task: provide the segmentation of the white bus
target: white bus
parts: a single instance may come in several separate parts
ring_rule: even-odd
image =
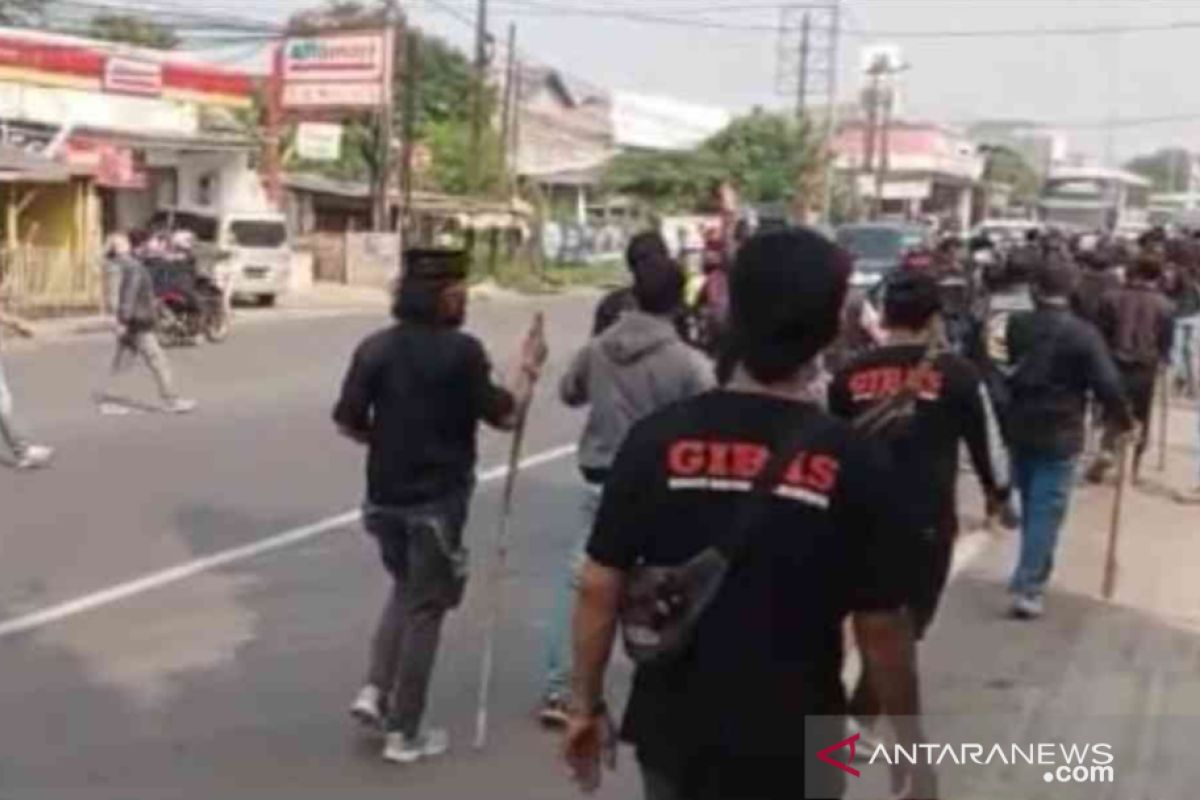
[[[1172,225],[1194,229],[1200,221],[1200,193],[1189,192],[1185,193],[1159,193],[1150,195],[1148,209],[1150,224],[1160,226]]]
[[[1098,167],[1071,167],[1054,169],[1047,179],[1038,202],[1039,217],[1045,225],[1071,232],[1105,232],[1134,237],[1149,227],[1148,206],[1150,182],[1138,175],[1121,170]]]

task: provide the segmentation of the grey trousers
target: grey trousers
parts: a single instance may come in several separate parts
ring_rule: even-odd
[[[14,420],[13,413],[13,397],[8,385],[2,357],[0,357],[0,438],[16,457],[20,458],[25,454],[28,444]]]
[[[466,577],[466,552],[461,543],[470,497],[469,489],[421,506],[401,508],[364,507],[364,526],[378,541],[382,560],[394,582],[372,642],[368,683],[378,688],[387,699],[387,730],[410,736],[418,735],[425,709],[445,614],[460,603]]]
[[[108,378],[102,394],[107,395],[115,378],[129,369],[133,361],[140,357],[150,370],[163,400],[169,402],[177,398],[169,365],[166,356],[153,331],[142,331],[118,337],[117,345]]]

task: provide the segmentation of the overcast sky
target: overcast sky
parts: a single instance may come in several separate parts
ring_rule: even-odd
[[[1200,0],[847,0],[842,3],[845,28],[840,63],[841,99],[852,98],[861,84],[860,50],[867,43],[897,43],[912,68],[903,78],[906,116],[948,122],[987,118],[1028,118],[1069,127],[1072,146],[1102,158],[1108,146],[1104,120],[1194,116],[1196,120],[1118,127],[1112,135],[1113,152],[1118,158],[1174,143],[1200,150],[1200,90],[1194,77],[1200,70]],[[776,91],[781,2],[769,0],[491,0],[490,30],[501,40],[510,21],[518,24],[518,49],[524,56],[554,65],[606,88],[633,90],[744,110],[756,105],[781,106],[791,102]],[[413,21],[462,45],[469,45],[475,0],[416,0],[402,4]],[[1195,24],[1191,28],[1098,35],[967,38],[905,38],[910,32],[1007,31],[1035,28]],[[204,8],[273,17],[307,4],[298,0],[220,0]],[[603,14],[630,13],[710,21],[730,27],[717,30],[597,16]]]

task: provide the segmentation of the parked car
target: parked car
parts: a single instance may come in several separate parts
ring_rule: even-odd
[[[906,223],[879,222],[846,224],[838,227],[836,233],[836,242],[851,253],[855,259],[852,285],[861,288],[869,288],[878,284],[886,275],[900,266],[906,253],[916,248],[929,247],[931,235],[928,228],[922,225]]]
[[[191,231],[197,243],[217,248],[224,256],[215,264],[216,280],[236,297],[251,297],[261,305],[273,305],[278,297],[286,292],[289,284],[292,253],[284,214],[269,211],[231,212],[217,216],[182,210],[161,210],[152,217],[150,228],[174,230],[182,229]]]

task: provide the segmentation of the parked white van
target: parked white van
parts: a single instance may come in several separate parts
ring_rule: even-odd
[[[190,230],[198,242],[213,246],[224,255],[215,268],[217,282],[234,296],[254,298],[260,305],[272,305],[278,297],[286,292],[289,284],[292,256],[285,215],[273,211],[229,212],[219,216],[184,210],[159,210],[151,220],[150,229]]]

